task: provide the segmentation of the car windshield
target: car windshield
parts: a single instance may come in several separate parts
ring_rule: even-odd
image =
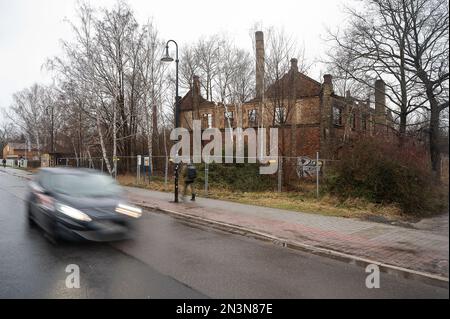
[[[48,186],[55,192],[77,197],[87,197],[108,196],[120,194],[120,186],[109,176],[97,174],[56,174],[50,176]]]

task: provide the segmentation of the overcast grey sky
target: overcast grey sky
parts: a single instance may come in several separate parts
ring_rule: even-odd
[[[271,26],[283,27],[290,34],[294,36],[300,45],[304,45],[307,59],[311,62],[323,55],[326,46],[322,40],[326,34],[326,27],[335,28],[343,22],[342,6],[343,0],[275,0],[270,1],[254,0],[229,0],[225,1],[195,0],[186,1],[180,0],[129,0],[128,2],[133,9],[139,22],[152,18],[158,28],[162,39],[175,39],[181,44],[196,40],[201,36],[221,32],[228,34],[238,46],[250,50],[252,45],[248,30],[257,22],[266,27]],[[71,35],[70,29],[64,19],[75,21],[77,0],[0,0],[0,108],[9,106],[12,101],[12,94],[36,82],[49,83],[50,77],[41,67],[46,58],[61,53],[59,39],[70,39]],[[112,7],[116,0],[96,0],[90,2],[99,7]],[[315,64],[309,75],[318,80],[323,67]]]

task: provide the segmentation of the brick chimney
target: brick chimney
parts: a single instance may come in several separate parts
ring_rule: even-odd
[[[380,133],[386,130],[386,101],[385,88],[385,84],[383,80],[380,79],[375,81],[375,132]]]
[[[289,88],[288,95],[290,99],[290,103],[294,103],[292,104],[295,105],[297,97],[296,95],[297,91],[297,81],[298,65],[298,61],[295,57],[290,60],[291,65],[289,73]],[[294,112],[294,116],[298,113]]]
[[[291,64],[291,70],[298,72],[298,60],[295,58],[293,58],[290,60]]]
[[[195,75],[193,76],[192,95],[192,100],[193,106],[192,104],[193,119],[200,119],[199,108],[200,98],[201,94],[200,89],[200,81],[199,76]]]
[[[351,93],[350,89],[349,91],[348,89],[346,92],[346,97],[347,99],[351,99],[352,98]]]
[[[264,67],[264,54],[265,56],[264,49],[264,35],[262,31],[256,31],[255,34],[256,56],[256,68],[255,72],[256,78],[256,86],[255,91],[257,99],[261,99],[263,95],[264,85],[264,76],[265,72]]]
[[[196,95],[200,96],[200,81],[199,76],[195,75],[193,77],[193,94]]]
[[[334,90],[332,80],[332,75],[330,74],[326,74],[323,76],[322,93],[323,97],[330,97],[334,92]]]
[[[329,74],[325,74],[323,77],[323,81],[321,94],[320,121],[320,151],[322,156],[331,158],[333,154],[332,149],[334,135],[333,116],[333,103],[332,99],[333,89],[332,76]]]

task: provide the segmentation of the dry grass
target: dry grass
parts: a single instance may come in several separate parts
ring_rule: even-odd
[[[381,216],[389,220],[396,220],[403,219],[403,215],[398,207],[391,205],[378,205],[358,199],[348,200],[342,203],[337,198],[327,195],[322,196],[318,199],[313,196],[315,184],[304,184],[299,192],[281,192],[281,193],[269,191],[259,192],[234,192],[225,188],[210,188],[208,192],[208,198],[224,200],[253,205],[319,214],[331,216],[365,218],[372,216]],[[136,184],[136,176],[122,175],[118,177],[119,183],[125,186],[139,187],[158,191],[173,192],[173,180],[169,180],[166,187],[163,179],[159,177],[155,177],[148,183]],[[197,194],[204,197],[204,189],[197,187]]]

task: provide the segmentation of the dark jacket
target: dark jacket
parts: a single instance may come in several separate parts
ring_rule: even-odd
[[[191,183],[189,182],[194,182],[195,178],[195,177],[193,178],[189,176],[189,170],[192,169],[196,170],[195,166],[192,164],[187,164],[183,169],[182,175],[185,182]]]

